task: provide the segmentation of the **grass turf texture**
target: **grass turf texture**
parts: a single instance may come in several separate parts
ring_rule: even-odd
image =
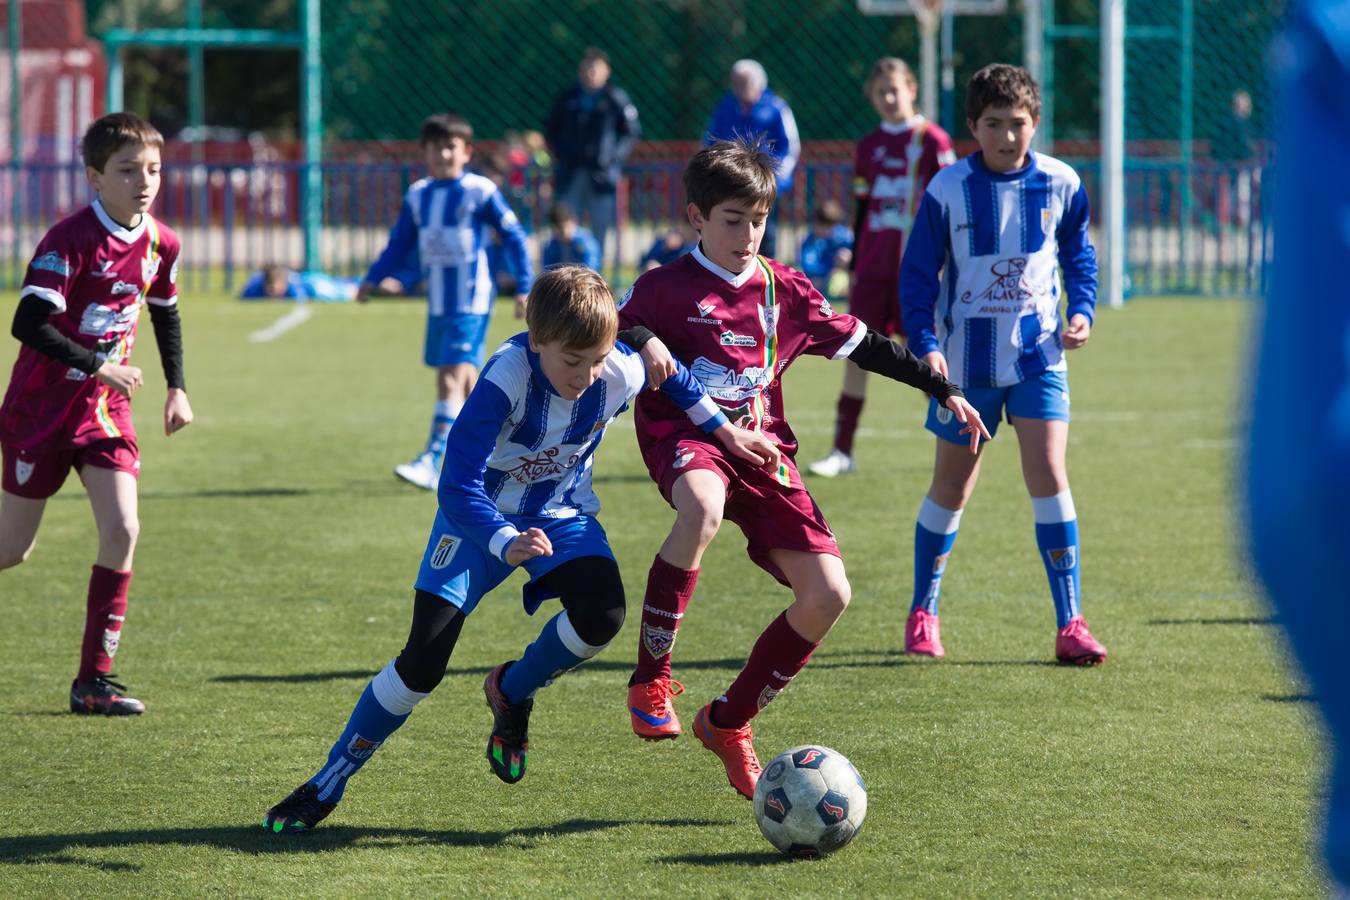
[[[596,481],[629,594],[630,621],[608,652],[539,694],[531,730],[530,774],[516,787],[497,782],[482,755],[490,723],[480,684],[489,667],[518,654],[544,621],[521,613],[518,574],[483,603],[467,625],[445,681],[351,783],[344,804],[311,836],[275,839],[258,825],[264,810],[317,769],[366,681],[400,649],[409,620],[411,585],[434,511],[434,497],[395,481],[390,469],[422,447],[433,395],[431,373],[420,365],[424,306],[411,301],[315,308],[313,319],[267,344],[247,338],[293,308],[195,295],[184,300],[187,372],[197,422],[169,441],[161,433],[162,380],[147,322],[137,359],[150,383],[135,400],[144,461],[140,539],[126,636],[116,666],[150,710],[142,719],[96,720],[67,715],[65,691],[75,668],[95,530],[76,479],[50,503],[33,559],[0,575],[6,614],[0,649],[7,662],[4,763],[0,770],[0,884],[8,895],[340,894],[543,895],[1309,896],[1325,889],[1311,854],[1323,762],[1316,716],[1234,551],[1234,398],[1242,396],[1244,303],[1138,299],[1122,312],[1102,311],[1090,348],[1072,355],[1075,409],[1069,464],[1083,533],[1085,613],[1111,654],[1104,668],[1081,670],[1050,666],[1055,625],[1009,426],[993,444],[945,579],[942,614],[946,661],[912,661],[896,651],[910,593],[913,520],[929,479],[933,440],[921,427],[922,402],[910,390],[872,378],[854,477],[810,482],[846,553],[854,602],[801,677],[754,725],[763,760],[792,745],[818,741],[848,754],[869,783],[869,816],[855,844],[824,862],[788,864],[769,847],[713,757],[692,737],[650,746],[631,735],[624,700],[646,570],[673,517],[642,468],[626,416],[601,448]],[[741,535],[729,524],[712,548],[675,655],[684,722],[731,681],[758,632],[787,604],[789,594],[746,560]],[[785,388],[806,463],[829,449],[840,366],[812,357],[794,365]],[[517,329],[505,305],[497,307],[494,341]],[[6,368],[17,345],[0,345]]]

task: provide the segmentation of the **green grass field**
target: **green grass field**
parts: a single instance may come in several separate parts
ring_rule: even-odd
[[[942,608],[946,661],[913,661],[896,651],[910,593],[913,519],[927,486],[933,450],[914,391],[873,380],[858,453],[862,475],[813,485],[846,554],[855,600],[802,676],[755,724],[761,758],[806,741],[831,745],[852,758],[870,786],[867,824],[852,846],[823,862],[787,863],[769,847],[713,757],[692,738],[650,746],[631,735],[623,697],[636,642],[636,614],[607,653],[540,694],[532,722],[529,777],[514,787],[496,781],[482,756],[490,720],[481,695],[483,673],[521,650],[543,622],[521,613],[517,575],[471,617],[444,683],[353,781],[334,817],[304,839],[274,839],[258,826],[264,810],[318,768],[366,681],[403,646],[415,574],[434,509],[434,497],[396,482],[390,470],[422,446],[433,386],[420,361],[424,308],[415,302],[313,308],[313,318],[269,343],[248,338],[295,307],[194,296],[184,299],[188,381],[197,422],[169,441],[159,432],[162,380],[147,321],[137,358],[150,382],[136,400],[144,463],[137,574],[117,669],[150,709],[140,720],[88,720],[64,712],[76,661],[95,529],[75,479],[50,504],[33,559],[2,575],[5,745],[0,771],[0,892],[6,896],[328,895],[625,896],[1313,896],[1326,888],[1313,854],[1324,758],[1317,718],[1236,552],[1233,484],[1247,305],[1237,302],[1158,298],[1101,313],[1091,346],[1073,356],[1072,482],[1084,538],[1084,610],[1111,659],[1092,671],[1051,666],[1054,623],[1010,428],[995,441],[947,573]],[[786,605],[788,594],[746,559],[739,531],[729,525],[711,550],[676,653],[685,720],[732,679],[759,630]],[[625,418],[602,447],[595,480],[634,610],[672,515],[647,479]],[[809,461],[829,447],[840,367],[808,358],[788,373],[789,412]],[[517,325],[500,306],[492,333],[503,338]],[[17,345],[3,341],[0,360],[7,370]]]

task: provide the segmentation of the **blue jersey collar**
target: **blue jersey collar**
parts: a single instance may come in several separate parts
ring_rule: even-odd
[[[1037,167],[1035,151],[1028,150],[1028,162],[1024,167],[1005,173],[995,172],[989,169],[983,162],[983,151],[978,151],[969,157],[971,166],[974,171],[993,181],[1008,182],[1020,179],[1035,171]]]

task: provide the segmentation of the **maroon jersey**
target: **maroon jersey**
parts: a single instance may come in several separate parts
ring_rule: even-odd
[[[866,326],[852,316],[836,313],[804,274],[761,256],[740,276],[720,268],[696,248],[690,254],[641,276],[620,304],[621,329],[640,324],[655,333],[702,384],[735,425],[762,430],[788,454],[796,453],[797,439],[785,420],[780,375],[793,360],[805,352],[838,359],[846,358],[866,335]],[[636,402],[636,428],[642,450],[676,433],[685,432],[707,439],[665,395],[644,391]]]
[[[866,209],[855,237],[855,276],[860,279],[898,278],[903,242],[929,181],[937,171],[955,161],[951,140],[944,130],[919,115],[906,122],[895,126],[886,123],[860,140],[856,149],[853,186],[856,201]]]
[[[19,296],[33,295],[53,305],[52,324],[66,337],[114,363],[127,364],[135,339],[139,314],[145,302],[168,306],[176,303],[176,278],[180,243],[174,232],[145,213],[136,229],[127,229],[112,220],[97,201],[54,226],[41,240],[31,261]],[[0,412],[0,441],[19,450],[53,452],[110,437],[134,436],[127,399],[84,372],[69,367],[25,345],[20,350]]]

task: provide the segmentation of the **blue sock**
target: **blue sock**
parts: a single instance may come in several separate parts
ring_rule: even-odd
[[[914,589],[910,613],[921,610],[937,616],[940,585],[950,552],[955,542],[963,509],[950,510],[938,505],[925,496],[916,523],[914,545]]]
[[[337,803],[342,797],[347,781],[407,718],[415,705],[428,694],[411,691],[403,682],[391,661],[367,686],[357,703],[343,733],[330,751],[327,763],[310,781],[318,790],[318,797],[322,802]]]
[[[429,437],[425,452],[430,455],[435,463],[439,467],[444,456],[450,430],[463,404],[454,401],[444,400],[436,403]]]
[[[571,624],[566,611],[562,611],[551,619],[544,627],[537,638],[526,648],[520,659],[511,664],[502,678],[502,690],[511,703],[518,703],[533,696],[538,689],[551,683],[553,679],[599,653],[605,646],[592,646],[581,640]]]
[[[1080,575],[1080,551],[1076,514],[1070,491],[1066,490],[1052,497],[1032,497],[1037,543],[1050,585],[1056,613],[1057,627],[1062,629],[1072,618],[1081,614],[1079,603],[1081,594]]]

